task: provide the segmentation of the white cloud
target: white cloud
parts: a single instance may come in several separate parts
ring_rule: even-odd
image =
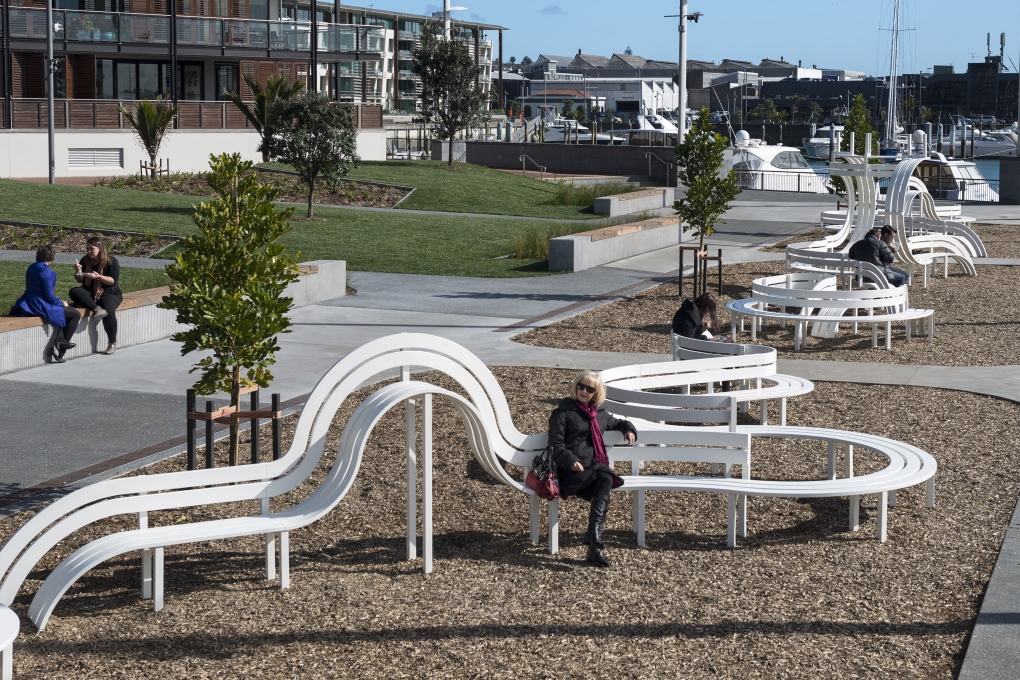
[[[564,9],[556,5],[549,5],[542,9],[538,13],[545,16],[564,16],[568,13]]]

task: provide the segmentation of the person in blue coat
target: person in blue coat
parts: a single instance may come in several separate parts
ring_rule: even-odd
[[[28,267],[26,274],[26,292],[15,302],[9,314],[17,316],[41,316],[44,322],[63,329],[60,339],[54,344],[52,358],[56,363],[65,363],[64,353],[76,345],[71,341],[80,320],[79,312],[57,297],[54,292],[57,275],[50,267],[54,257],[54,250],[50,245],[39,247],[36,253],[36,262]]]

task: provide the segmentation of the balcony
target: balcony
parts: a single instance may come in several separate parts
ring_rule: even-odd
[[[290,51],[310,51],[312,30],[311,22],[224,19],[184,16],[176,19],[176,38],[179,46]],[[54,39],[70,43],[103,43],[113,45],[133,44],[170,46],[172,29],[170,16],[161,15],[54,10]],[[360,60],[374,61],[382,58],[385,41],[383,27],[341,24],[318,24],[317,47],[320,52],[349,55]],[[16,40],[46,40],[45,9],[12,9],[9,38]]]

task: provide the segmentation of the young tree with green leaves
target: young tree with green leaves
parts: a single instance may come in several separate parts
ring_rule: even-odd
[[[818,124],[822,123],[824,113],[820,104],[813,100],[808,102],[808,107],[811,119],[814,123]]]
[[[174,117],[178,114],[178,109],[168,100],[161,98],[154,100],[140,100],[136,102],[133,110],[129,111],[121,106],[120,109],[133,129],[140,144],[150,158],[150,176],[152,180],[156,178],[156,161],[159,149],[164,139],[171,131]]]
[[[351,107],[331,100],[325,94],[310,92],[296,99],[276,101],[270,111],[270,119],[260,149],[272,159],[292,165],[308,187],[307,218],[313,217],[313,201],[315,186],[320,177],[331,186],[337,186],[360,161],[357,151],[357,129]]]
[[[453,144],[456,133],[472,126],[482,120],[487,96],[477,84],[483,72],[483,67],[477,66],[466,45],[459,40],[443,38],[439,23],[432,21],[426,21],[421,33],[419,42],[414,51],[414,71],[422,79],[422,87],[420,112],[427,122],[434,124],[449,143],[448,165],[452,167],[454,161]]]
[[[278,101],[290,100],[296,97],[304,86],[303,82],[299,81],[292,84],[288,79],[282,76],[271,76],[267,81],[265,88],[261,87],[257,80],[245,73],[243,80],[252,94],[252,99],[250,103],[242,100],[239,94],[227,90],[223,90],[223,95],[233,102],[264,140],[264,132],[269,120],[270,111],[273,105]],[[263,161],[269,161],[267,153],[263,150]]]
[[[776,106],[774,100],[770,99],[765,99],[748,114],[749,119],[754,120],[760,120],[768,124],[782,123],[788,114],[784,111],[779,111]]]
[[[260,184],[252,162],[242,160],[240,154],[211,156],[207,181],[219,197],[198,205],[192,217],[200,232],[181,241],[182,248],[166,271],[171,281],[170,293],[158,306],[177,311],[177,321],[191,327],[170,337],[181,344],[182,356],[195,351],[212,351],[190,370],[202,372],[194,387],[199,395],[229,392],[232,406],[239,406],[242,385],[268,387],[273,378],[269,369],[278,351],[277,334],[288,332],[291,323],[287,315],[294,301],[284,295],[286,287],[297,278],[295,258],[288,255],[280,239],[291,230],[287,221],[294,209],[277,210],[273,203],[279,192],[275,188]],[[238,463],[238,420],[230,421],[230,465]]]
[[[804,101],[806,98],[798,93],[794,93],[791,97],[791,101],[790,114],[791,123],[796,123],[797,113],[799,109],[800,102]]]
[[[850,110],[844,124],[844,128],[841,145],[841,151],[849,151],[850,134],[854,132],[854,154],[863,155],[866,147],[866,134],[876,132],[869,121],[868,110],[865,98],[862,94],[858,94],[853,97]],[[871,153],[875,153],[878,148],[878,141],[877,136],[873,134],[873,146]]]
[[[703,108],[680,144],[674,149],[680,183],[686,188],[685,197],[673,203],[673,209],[680,218],[682,232],[693,231],[699,238],[699,251],[703,251],[705,238],[714,233],[714,225],[720,222],[730,203],[740,192],[735,173],[731,170],[721,178],[719,170],[723,167],[725,150],[728,145],[727,138],[714,133],[709,110]]]

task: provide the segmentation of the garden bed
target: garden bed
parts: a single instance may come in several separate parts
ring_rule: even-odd
[[[133,552],[93,569],[70,590],[41,634],[25,619],[15,647],[18,677],[372,677],[788,677],[951,678],[958,668],[1018,492],[1013,426],[1020,410],[1010,403],[976,395],[922,388],[819,384],[813,393],[790,400],[790,425],[846,428],[893,437],[928,450],[939,462],[936,508],[924,507],[924,486],[902,491],[889,515],[889,541],[875,541],[875,498],[863,498],[860,533],[847,531],[847,499],[750,499],[748,537],[734,550],[725,549],[725,496],[687,493],[647,493],[647,548],[634,545],[627,494],[614,494],[607,529],[610,570],[595,570],[582,561],[587,505],[572,498],[561,505],[560,553],[554,556],[528,542],[528,498],[490,479],[469,453],[462,421],[442,398],[435,405],[435,572],[422,576],[421,561],[405,562],[404,414],[400,408],[385,416],[372,436],[353,489],[325,519],[291,534],[291,589],[283,591],[265,579],[261,536],[166,548],[166,606],[156,615],[139,596],[139,556]],[[546,369],[496,368],[518,426],[525,432],[543,432],[551,406],[565,392],[575,372]],[[755,439],[754,478],[825,478],[825,446]],[[90,539],[136,526],[129,515],[92,524],[65,541],[34,570],[13,606],[22,615],[44,576],[65,556]],[[242,504],[149,512],[150,527],[259,512],[257,500]],[[327,459],[309,482],[272,503],[275,512],[290,506],[323,481]],[[326,459],[336,450],[342,426],[366,389],[342,407],[328,437]],[[649,471],[706,474],[708,465],[656,464]],[[31,513],[0,519],[0,539],[6,539]],[[183,470],[179,455],[140,474]],[[876,456],[857,451],[858,472],[876,470]],[[284,420],[285,443],[293,432],[294,417]],[[262,454],[270,450],[268,428],[262,428]],[[226,453],[222,442],[216,450],[221,465]]]
[[[152,234],[104,234],[92,231],[59,227],[26,227],[0,223],[0,250],[14,250],[33,251],[44,245],[52,245],[58,253],[84,254],[87,239],[94,235],[102,238],[108,253],[116,256],[149,257],[176,240]]]
[[[906,344],[903,323],[893,325],[892,350],[884,349],[884,328],[880,329],[880,347],[872,348],[870,326],[862,325],[854,336],[849,325],[841,325],[839,334],[833,339],[809,337],[806,348],[793,353],[793,324],[782,330],[774,320],[758,333],[758,343],[775,347],[783,358],[961,366],[988,366],[1013,364],[1020,355],[1020,320],[1015,311],[1020,303],[1020,289],[1017,285],[1017,267],[981,265],[976,278],[959,274],[959,268],[953,265],[949,279],[942,278],[941,267],[931,275],[928,289],[921,288],[919,268],[909,294],[911,307],[935,309],[935,342],[916,337]],[[515,336],[514,341],[532,345],[596,351],[670,353],[670,324],[679,304],[676,283],[667,283],[547,326]],[[727,301],[750,297],[752,279],[786,272],[784,261],[724,265],[723,294],[719,297],[719,322],[728,332],[729,314],[723,305]],[[750,332],[737,335],[740,342],[750,342]],[[690,291],[690,276],[685,279],[685,291]],[[714,284],[714,270],[710,270],[709,278]]]
[[[390,186],[352,181],[344,181],[334,189],[321,180],[316,187],[313,203],[325,205],[391,208],[408,194],[407,190]],[[212,192],[203,174],[176,173],[154,179],[140,178],[136,175],[101,178],[96,181],[95,186],[195,196],[209,196]],[[280,192],[277,201],[307,203],[308,186],[293,174],[260,170],[260,180],[265,184],[274,185]]]

